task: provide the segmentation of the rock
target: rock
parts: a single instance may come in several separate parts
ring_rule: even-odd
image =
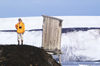
[[[32,46],[24,45],[0,45],[0,66],[2,65],[3,66],[62,66],[56,62],[52,57],[52,56],[46,53],[47,52],[43,50],[43,49]]]

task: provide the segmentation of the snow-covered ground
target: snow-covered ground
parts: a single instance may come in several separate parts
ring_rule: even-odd
[[[100,30],[98,29],[93,30],[95,29],[91,30],[85,31],[76,31],[64,33],[62,33],[62,37],[61,41],[62,51],[63,52],[62,57],[62,62],[71,61],[89,61],[100,60]],[[74,28],[79,27],[77,28],[88,27],[99,27],[100,25],[100,16],[55,16],[61,19],[63,19],[63,28]],[[26,31],[24,35],[24,43],[29,45],[33,45],[39,47],[41,47],[42,41],[42,31]],[[42,29],[43,18],[41,17],[22,17],[23,22],[25,23],[26,29],[26,30],[37,29]],[[17,33],[15,32],[0,32],[0,44],[17,44]],[[16,22],[17,24],[18,17],[14,18],[0,18],[0,30],[16,30],[15,27]]]
[[[74,60],[78,61],[80,60],[81,62],[81,60],[84,61],[88,60],[86,61],[100,60],[100,55],[99,57],[100,53],[99,54],[100,50],[100,30],[89,30],[87,31],[81,31],[75,32],[74,30],[74,32],[62,34],[62,51],[64,51],[64,53],[62,57],[63,57],[63,62],[70,61],[68,60],[73,61],[73,60],[76,61]],[[66,55],[66,60],[65,58]]]

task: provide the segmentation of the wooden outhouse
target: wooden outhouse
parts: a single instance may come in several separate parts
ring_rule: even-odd
[[[54,54],[61,54],[61,40],[62,26],[62,20],[57,18],[43,15],[43,28],[42,41],[42,45],[43,49],[44,49],[48,52],[50,52]]]

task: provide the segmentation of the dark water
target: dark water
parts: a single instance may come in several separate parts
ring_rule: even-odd
[[[96,29],[100,29],[100,27],[74,27],[72,28],[62,28],[62,33],[66,33],[76,31],[86,31],[94,29],[95,30]],[[43,29],[31,29],[29,30],[24,30],[26,31],[30,31],[28,32],[35,31],[43,31]],[[16,30],[0,30],[0,32],[16,32]]]
[[[62,66],[100,66],[100,62],[65,62],[67,63],[62,63]]]

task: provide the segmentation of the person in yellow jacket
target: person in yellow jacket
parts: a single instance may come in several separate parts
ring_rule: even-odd
[[[22,46],[23,44],[23,35],[25,31],[25,27],[24,22],[23,24],[21,17],[20,19],[19,17],[18,22],[15,26],[15,27],[17,30],[18,43],[19,46],[20,44],[20,42]]]

